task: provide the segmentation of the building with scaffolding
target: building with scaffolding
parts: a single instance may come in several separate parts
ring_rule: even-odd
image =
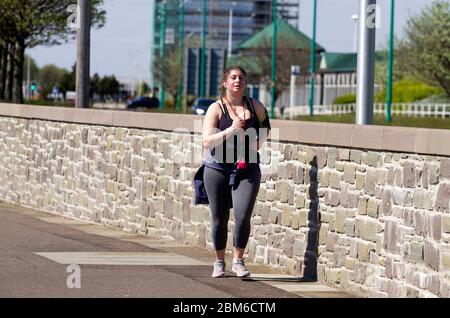
[[[273,18],[273,0],[206,0],[206,47],[210,49],[227,50],[229,37],[229,17],[232,9],[233,18],[232,29],[232,47],[233,51],[245,40],[272,22]],[[153,17],[151,48],[150,85],[153,86],[153,70],[154,56],[159,55],[161,51],[161,40],[165,35],[165,49],[169,50],[175,47],[179,47],[180,41],[181,5],[181,0],[154,0],[152,9]],[[184,0],[184,38],[185,48],[196,48],[201,47],[203,8],[203,0]],[[299,24],[299,0],[278,0],[277,10],[278,16],[298,28]]]

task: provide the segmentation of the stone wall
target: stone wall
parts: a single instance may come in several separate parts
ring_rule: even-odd
[[[377,150],[371,138],[365,147],[355,147],[355,143],[361,143],[361,134],[346,141],[329,143],[334,134],[315,145],[295,137],[289,137],[289,129],[307,138],[316,127],[303,131],[290,122],[274,121],[272,125],[280,131],[280,140],[265,143],[271,156],[263,160],[263,171],[279,160],[278,166],[272,173],[264,174],[252,221],[252,231],[247,250],[248,260],[281,268],[289,273],[303,275],[346,290],[371,297],[450,297],[450,163],[447,144],[442,144],[441,150],[423,154],[393,151],[393,146]],[[54,110],[46,109],[53,114],[52,122],[41,117],[14,113],[0,107],[0,198],[17,204],[122,228],[126,231],[151,235],[169,236],[181,242],[211,248],[209,209],[205,206],[193,206],[192,179],[198,165],[198,144],[190,133],[171,132],[182,122],[178,119],[162,123],[166,129],[147,127],[128,128],[115,126],[113,120],[124,120],[118,113],[94,113],[104,121],[99,126],[91,116],[89,125],[67,116],[58,121]],[[416,136],[415,149],[424,142],[423,137],[441,132],[445,139],[447,131],[422,131]],[[349,126],[360,133],[362,128],[351,125],[327,126],[345,135]],[[151,114],[121,113],[128,116],[151,118]],[[397,136],[403,136],[411,134],[410,130],[401,130]],[[370,136],[377,127],[367,127]],[[22,108],[29,113],[37,108]],[[298,123],[302,129],[311,124]],[[106,114],[116,118],[108,122]],[[434,147],[431,141],[426,147]],[[231,218],[230,231],[234,227]],[[231,249],[231,233],[228,244]],[[393,137],[385,131],[384,136]],[[398,148],[409,147],[401,144]],[[184,115],[188,118],[200,117]]]

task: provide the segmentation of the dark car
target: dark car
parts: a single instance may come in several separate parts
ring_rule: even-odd
[[[142,96],[140,97],[136,97],[136,98],[132,100],[127,102],[126,107],[127,109],[131,109],[139,107],[154,108],[158,108],[159,106],[159,100],[155,97],[150,97]]]
[[[207,110],[209,106],[215,102],[217,100],[212,99],[202,98],[197,98],[191,108],[193,114],[201,115],[205,115]]]

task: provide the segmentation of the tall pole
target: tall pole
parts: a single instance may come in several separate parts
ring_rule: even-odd
[[[157,22],[157,12],[156,8],[155,0],[151,1],[150,2],[151,22],[152,22],[150,26],[150,54],[149,59],[150,57],[149,69],[150,71],[149,84],[153,92],[153,97],[154,95],[154,51],[155,53],[154,47],[155,45],[154,40],[154,36],[155,26]]]
[[[181,72],[179,81],[177,106],[178,112],[182,112],[182,98],[183,88],[184,66],[184,4],[185,0],[180,0],[180,54],[180,70]]]
[[[229,10],[229,21],[228,40],[228,59],[230,59],[232,55],[232,39],[233,33],[232,35],[233,29],[233,7],[235,4],[235,2],[233,2]]]
[[[390,28],[390,39],[389,43],[388,62],[388,68],[387,85],[386,108],[386,121],[391,123],[392,119],[391,113],[392,97],[392,88],[393,66],[393,61],[394,39],[394,16],[395,4],[395,0],[391,0],[391,5]]]
[[[204,97],[205,93],[205,78],[206,56],[206,11],[207,7],[206,4],[206,0],[203,0],[203,9],[202,38],[201,60],[200,71],[200,97]]]
[[[293,110],[296,103],[295,98],[295,85],[297,76],[300,74],[300,66],[296,65],[291,65],[291,71],[290,90],[290,120],[292,120],[294,111]]]
[[[354,22],[354,26],[353,41],[353,52],[356,53],[358,48],[358,21],[359,17],[358,14],[355,14],[351,16],[351,18]]]
[[[31,64],[31,59],[30,55],[27,55],[28,59],[27,60],[27,75],[26,94],[26,98],[29,99],[30,95],[30,82]]]
[[[91,24],[90,15],[90,0],[78,0],[79,12],[80,13],[78,17],[80,26],[77,31],[77,49],[76,72],[76,108],[85,108],[89,107],[89,103],[90,69],[90,28]]]
[[[315,87],[314,88],[315,80],[315,75],[316,53],[316,31],[317,9],[317,0],[314,0],[313,24],[313,31],[311,45],[311,54],[310,75],[311,76],[310,83],[310,96],[309,100],[310,116],[313,116],[314,97],[314,93]]]
[[[163,0],[161,4],[161,17],[160,38],[160,55],[161,59],[164,59],[165,49],[166,24],[166,2],[167,1]],[[160,100],[159,109],[163,109],[165,105],[165,92],[164,87],[162,81],[163,74],[160,74],[160,82],[159,86]]]
[[[376,26],[372,24],[370,20],[377,14],[370,11],[372,8],[376,8],[376,0],[360,0],[359,25],[359,37],[357,69],[357,94],[356,117],[356,125],[366,125],[372,123],[373,113],[374,91],[374,78],[375,56],[375,44]]]
[[[273,28],[272,45],[271,78],[271,105],[270,118],[275,118],[275,114],[274,110],[275,104],[275,95],[276,89],[275,85],[276,79],[276,74],[277,42],[277,0],[273,0]]]

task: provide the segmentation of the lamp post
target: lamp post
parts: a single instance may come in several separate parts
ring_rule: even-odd
[[[30,95],[30,79],[31,67],[31,63],[30,59],[31,59],[30,55],[27,55],[27,83],[26,88],[27,86],[26,93],[26,98],[29,99]]]
[[[91,11],[90,0],[78,0],[79,10],[80,16],[78,17],[80,26],[77,31],[77,52],[76,75],[76,107],[81,108],[85,108],[89,107],[89,100],[90,96],[89,92],[90,70],[90,41]]]
[[[149,72],[150,70],[149,84],[151,88],[153,91],[153,97],[154,95],[155,84],[154,79],[154,71],[155,67],[154,66],[155,48],[154,35],[155,31],[155,27],[157,23],[157,9],[155,1],[150,1],[149,3],[150,7],[150,11],[152,16],[151,20],[150,29],[150,41]]]
[[[276,87],[275,89],[276,73],[276,67],[277,39],[277,0],[273,0],[273,28],[272,45],[271,78],[271,105],[270,118],[275,118],[274,108],[275,106],[275,95]]]
[[[395,0],[391,0],[391,5],[390,28],[390,39],[389,43],[388,62],[388,68],[387,85],[386,108],[386,122],[392,122],[391,110],[392,100],[392,88],[393,66],[393,61],[394,39],[394,16],[395,4]]]
[[[354,26],[353,43],[353,52],[355,53],[357,52],[358,44],[358,21],[359,17],[358,14],[355,14],[351,16],[351,18],[354,22]]]
[[[311,76],[310,83],[310,97],[309,102],[310,112],[310,116],[313,116],[314,96],[315,72],[316,56],[316,30],[317,8],[317,0],[314,0],[313,24],[313,31],[311,45],[311,55],[310,76]]]
[[[295,86],[296,80],[298,75],[300,75],[300,66],[298,65],[291,65],[291,70],[290,89],[290,120],[293,120],[293,116],[294,110],[293,112],[294,106],[295,102],[296,104],[295,97]]]
[[[203,15],[202,22],[203,20],[202,27],[202,44],[201,55],[200,76],[200,97],[204,97],[205,93],[205,89],[204,85],[205,77],[206,55],[206,11],[207,7],[206,4],[206,0],[203,0]]]
[[[161,17],[160,38],[160,56],[162,60],[164,58],[165,50],[165,46],[166,24],[166,0],[163,0],[161,4]],[[165,94],[164,87],[162,81],[162,74],[160,74],[160,88],[159,86],[160,100],[159,109],[163,109],[164,108],[165,100]]]
[[[178,93],[177,106],[178,112],[182,112],[182,99],[183,87],[184,65],[184,6],[185,2],[188,2],[185,0],[180,0],[180,54],[180,65],[181,69],[180,72],[180,76],[178,88]]]
[[[366,125],[372,122],[373,114],[374,86],[375,47],[376,25],[369,23],[371,18],[375,16],[376,17],[376,0],[360,0],[359,25],[359,39],[358,50],[357,73],[357,92],[356,115],[356,125]],[[375,12],[374,14],[369,11],[374,8]]]
[[[236,4],[237,3],[233,1],[229,10],[229,22],[228,41],[228,58],[231,58],[232,54],[232,45],[233,27],[233,9]]]

